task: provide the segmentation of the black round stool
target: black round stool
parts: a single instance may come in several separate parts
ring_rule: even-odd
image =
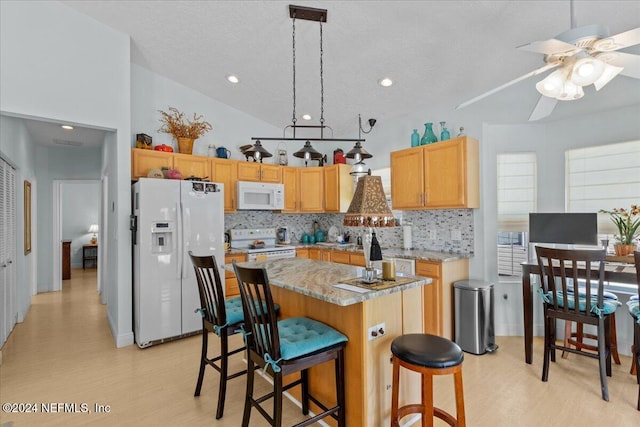
[[[461,348],[453,342],[445,338],[428,334],[407,334],[395,338],[390,346],[393,354],[393,370],[391,427],[399,427],[399,420],[408,414],[417,413],[422,414],[422,426],[432,426],[434,416],[446,421],[449,425],[462,427],[466,425],[464,406],[462,375],[462,363],[464,358]],[[433,407],[433,375],[454,374],[456,401],[456,418],[444,410]],[[422,403],[406,405],[400,408],[398,407],[399,397],[399,376],[401,367],[421,374],[422,382]]]

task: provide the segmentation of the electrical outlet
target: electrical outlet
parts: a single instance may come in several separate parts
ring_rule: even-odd
[[[437,238],[437,234],[436,230],[430,229],[432,230],[428,230],[428,238],[431,240],[436,240]]]
[[[454,241],[461,241],[462,239],[461,235],[461,231],[458,229],[452,229],[451,232],[451,240]]]
[[[367,334],[368,340],[373,340],[382,336],[386,333],[386,327],[385,323],[381,323],[370,327],[368,328],[368,332]]]

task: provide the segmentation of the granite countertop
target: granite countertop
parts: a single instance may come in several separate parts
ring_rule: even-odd
[[[474,257],[472,253],[460,253],[414,249],[408,250],[401,248],[382,248],[382,253],[387,256],[408,259],[442,262],[447,262]],[[309,244],[295,243],[291,245],[297,248],[316,248],[326,250],[353,252],[362,252],[362,247],[355,244],[323,243],[315,244]]]
[[[425,277],[413,276],[415,280],[409,283],[381,290],[366,290],[362,293],[335,287],[334,285],[342,283],[346,280],[360,277],[363,268],[341,264],[298,258],[280,259],[239,263],[240,266],[266,268],[270,284],[290,290],[341,306],[356,304],[367,300],[401,291],[415,287],[430,284],[433,280]],[[226,265],[224,269],[231,269],[232,265]]]

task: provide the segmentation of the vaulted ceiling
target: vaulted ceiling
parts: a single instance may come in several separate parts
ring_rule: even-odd
[[[445,111],[471,98],[543,65],[542,55],[523,51],[515,47],[534,41],[549,39],[569,29],[571,24],[570,1],[506,1],[298,1],[293,4],[328,9],[328,21],[323,27],[324,47],[324,118],[336,133],[357,131],[357,115],[385,120],[434,106]],[[131,37],[131,61],[278,127],[290,124],[292,113],[292,23],[288,11],[289,2],[276,1],[63,1],[68,5]],[[297,114],[309,113],[315,123],[320,116],[319,27],[317,22],[296,20]],[[466,108],[486,121],[496,123],[525,123],[539,96],[534,84],[545,75],[526,80]],[[619,76],[598,93],[590,86],[581,100],[560,102],[551,116],[543,120],[552,120],[640,103],[640,80]],[[602,24],[608,26],[612,35],[640,26],[640,1],[574,1],[575,25]],[[388,76],[395,82],[390,88],[380,87],[378,80]],[[233,85],[224,78],[230,74],[238,75],[240,83]],[[639,46],[624,51],[639,54]]]

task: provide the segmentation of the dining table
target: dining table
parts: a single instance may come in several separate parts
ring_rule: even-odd
[[[533,300],[531,280],[532,275],[540,276],[540,268],[537,262],[526,261],[521,263],[522,271],[523,312],[524,318],[524,335],[525,361],[528,365],[532,363],[533,323]],[[637,284],[637,277],[634,264],[613,261],[615,262],[605,262],[604,280],[610,283]],[[585,276],[585,269],[578,268],[578,276],[581,277]],[[594,277],[592,273],[591,277]]]

